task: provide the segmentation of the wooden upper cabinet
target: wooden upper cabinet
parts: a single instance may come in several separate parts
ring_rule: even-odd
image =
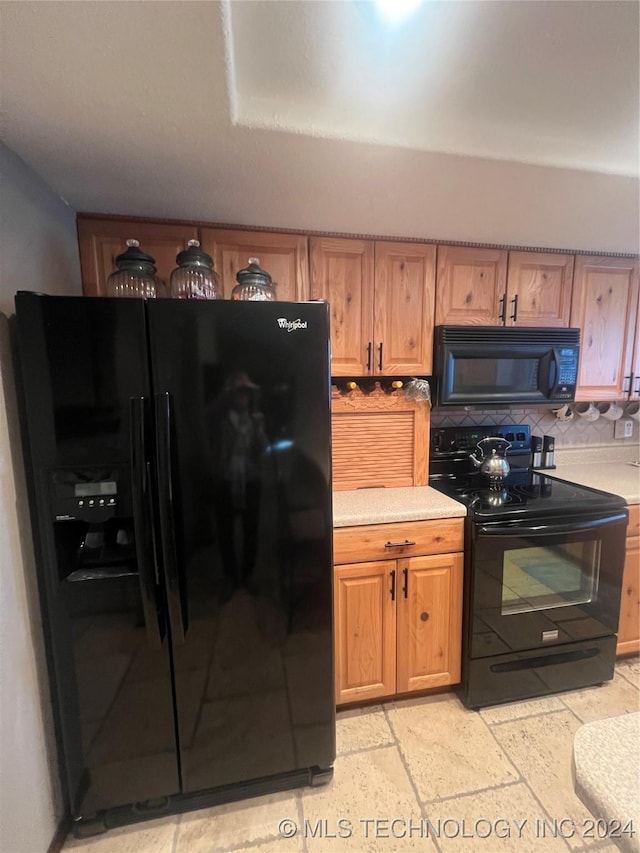
[[[395,587],[397,580],[396,562],[392,560],[339,566],[334,569],[335,659],[336,702],[342,703],[394,694],[396,681],[396,618]]]
[[[510,252],[508,261],[506,325],[514,326],[569,327],[574,260],[573,255],[549,253],[527,252]]]
[[[600,401],[624,399],[628,396],[631,380],[634,341],[636,334],[640,264],[632,259],[583,256],[577,256],[575,270],[571,312],[571,325],[581,328],[581,351],[576,401],[596,400]]]
[[[90,296],[106,296],[106,280],[115,267],[115,258],[126,250],[126,240],[132,238],[139,240],[141,250],[155,258],[157,274],[163,285],[163,291],[157,295],[166,296],[169,292],[169,279],[172,271],[176,266],[176,257],[179,252],[186,248],[189,240],[198,238],[198,230],[196,226],[146,223],[122,220],[104,220],[79,216],[77,222],[81,270],[84,294]]]
[[[330,238],[310,238],[310,294],[312,299],[324,299],[330,303],[331,340],[332,360],[331,373],[336,376],[363,375],[370,372],[373,358],[373,334],[374,244],[370,241]]]
[[[404,692],[453,684],[460,681],[462,610],[463,553],[448,553],[440,555],[416,557],[398,561],[399,572],[397,662],[397,691]]]
[[[436,248],[432,245],[392,242],[375,242],[374,331],[374,372],[386,375],[431,374],[432,365]]]
[[[636,400],[640,399],[640,297],[635,319],[634,346],[632,366],[633,377],[629,395],[630,398]]]
[[[276,298],[280,301],[306,301],[309,297],[308,260],[308,244],[307,237],[294,234],[205,228],[200,229],[202,248],[214,258],[214,266],[220,278],[224,298],[230,298],[233,289],[237,283],[236,273],[247,266],[250,258],[257,258],[261,267],[269,273],[276,284]]]
[[[493,249],[446,246],[438,246],[435,324],[458,325],[501,325],[506,284],[507,264],[507,252]]]

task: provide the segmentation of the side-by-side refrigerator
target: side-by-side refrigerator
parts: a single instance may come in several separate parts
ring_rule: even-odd
[[[88,834],[112,825],[305,784],[319,784],[331,778],[335,749],[332,619],[332,545],[328,305],[324,303],[267,303],[53,297],[21,292],[16,295],[16,324],[25,440],[40,596],[64,781],[77,833]]]

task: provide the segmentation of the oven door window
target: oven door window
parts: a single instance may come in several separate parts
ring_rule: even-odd
[[[601,541],[571,542],[549,546],[528,547],[504,550],[503,557],[501,614],[507,615],[589,603],[597,597],[599,576]]]

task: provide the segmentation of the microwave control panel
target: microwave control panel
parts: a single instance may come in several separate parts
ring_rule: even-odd
[[[562,347],[555,352],[557,367],[557,376],[556,381],[551,391],[550,398],[553,400],[574,400],[577,379],[578,357],[578,347]]]

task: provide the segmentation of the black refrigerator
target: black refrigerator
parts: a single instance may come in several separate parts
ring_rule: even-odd
[[[324,303],[269,303],[57,297],[21,292],[16,295],[16,324],[24,432],[38,578],[63,775],[77,834],[89,834],[113,825],[331,779],[335,750],[332,614],[332,541],[328,306]]]

